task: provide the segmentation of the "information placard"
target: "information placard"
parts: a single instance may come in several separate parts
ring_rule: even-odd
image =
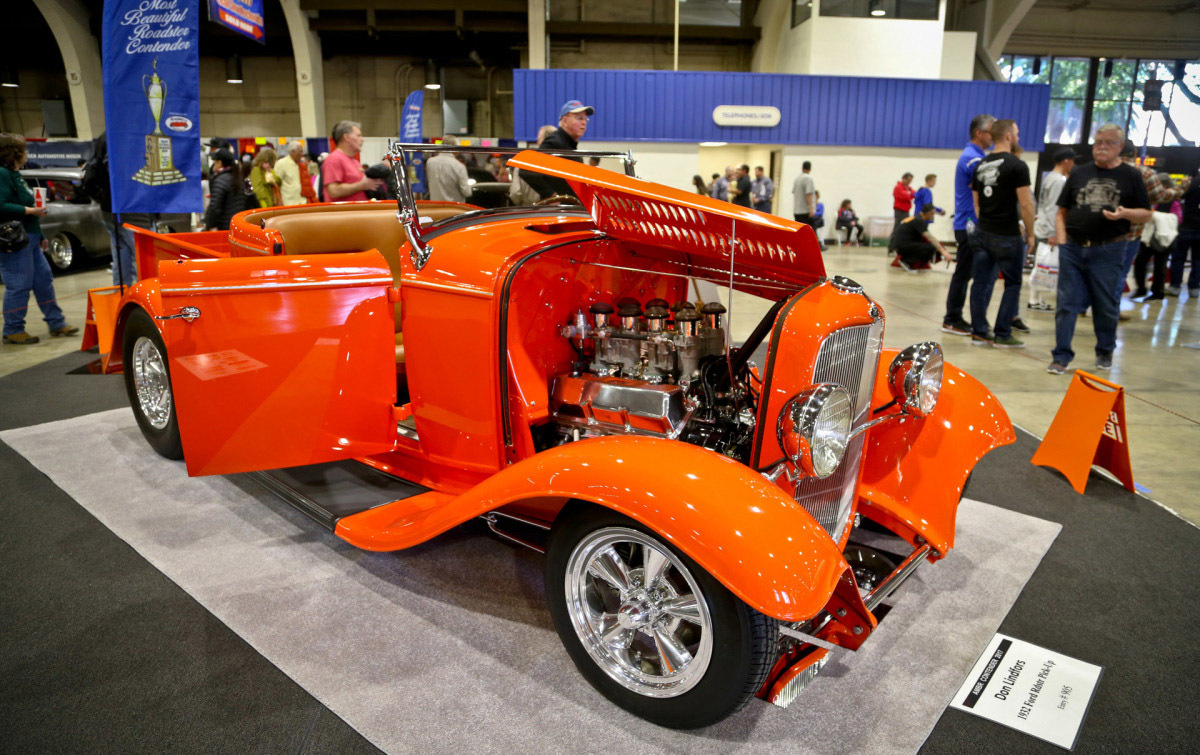
[[[951,702],[951,707],[986,718],[1070,750],[1074,745],[1103,668],[997,633]]]

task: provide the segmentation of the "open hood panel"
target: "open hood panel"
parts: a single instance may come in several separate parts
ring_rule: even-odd
[[[598,228],[612,237],[678,253],[682,273],[728,285],[732,258],[734,288],[776,300],[786,292],[799,290],[826,274],[814,230],[806,225],[611,171],[526,149],[508,162],[518,168],[565,179],[591,214]]]

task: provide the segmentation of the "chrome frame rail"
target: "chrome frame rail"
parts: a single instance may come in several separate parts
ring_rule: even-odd
[[[925,544],[915,550],[890,574],[873,590],[864,599],[864,605],[873,613],[877,606],[914,573],[933,549],[931,545]]]

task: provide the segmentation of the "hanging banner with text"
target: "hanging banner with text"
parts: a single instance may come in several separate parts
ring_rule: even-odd
[[[138,212],[202,212],[200,177],[198,28],[199,0],[105,0],[103,23],[103,78],[107,144],[113,213]]]
[[[419,89],[409,94],[404,103],[399,135],[400,143],[423,143],[423,90]],[[425,191],[424,156],[420,153],[411,155],[411,166],[409,179],[413,193],[421,193]]]
[[[1074,745],[1103,668],[997,633],[955,696],[950,707],[980,716],[1070,750]]]
[[[265,45],[263,14],[263,0],[208,0],[209,18],[211,22],[217,23]]]

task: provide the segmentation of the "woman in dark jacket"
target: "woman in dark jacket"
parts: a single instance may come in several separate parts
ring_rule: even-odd
[[[78,332],[78,328],[68,325],[56,300],[51,269],[42,249],[43,241],[39,219],[47,213],[46,208],[36,208],[33,194],[19,171],[26,162],[25,138],[12,134],[0,134],[0,223],[21,220],[29,241],[23,248],[7,253],[0,251],[0,275],[5,287],[3,302],[4,317],[3,343],[23,345],[37,343],[40,339],[25,332],[25,320],[31,290],[49,326],[51,336],[70,336]]]
[[[228,230],[233,216],[246,208],[245,188],[240,176],[237,160],[229,149],[222,149],[213,155],[212,174],[210,181],[210,198],[204,221],[205,230]]]

